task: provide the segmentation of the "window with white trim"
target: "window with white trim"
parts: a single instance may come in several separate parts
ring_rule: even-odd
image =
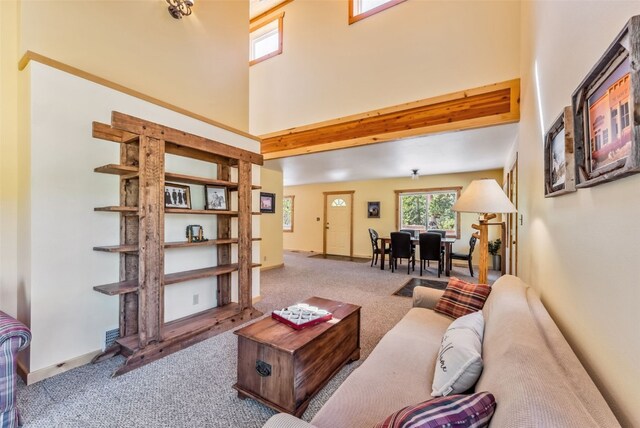
[[[460,188],[448,188],[446,189],[422,189],[401,191],[397,191],[398,196],[397,200],[398,214],[398,230],[405,229],[411,229],[416,230],[420,233],[432,229],[445,230],[448,236],[455,237],[459,237],[459,229],[460,217],[459,213],[452,211],[451,208],[459,196],[460,192]]]
[[[283,43],[283,22],[284,12],[276,17],[270,20],[250,28],[250,66],[273,57],[282,53]]]
[[[349,0],[349,24],[352,24],[403,2],[407,0]]]

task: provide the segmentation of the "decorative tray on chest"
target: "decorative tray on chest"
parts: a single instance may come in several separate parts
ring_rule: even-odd
[[[301,303],[278,310],[274,310],[272,313],[272,318],[293,328],[298,330],[325,322],[332,319],[332,314],[325,310],[306,304]]]

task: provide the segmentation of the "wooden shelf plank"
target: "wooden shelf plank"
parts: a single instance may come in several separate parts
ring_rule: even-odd
[[[196,335],[201,331],[208,329],[210,326],[237,315],[242,312],[238,303],[230,303],[226,305],[209,309],[180,319],[165,323],[162,329],[163,342],[170,342],[183,336],[191,334]],[[137,333],[123,338],[117,339],[117,342],[131,353],[135,352],[139,347]]]
[[[237,216],[239,212],[235,211],[199,210],[192,209],[172,208],[165,208],[165,214],[186,214],[209,215],[222,215]]]
[[[135,280],[130,280],[97,286],[93,287],[94,290],[107,295],[111,296],[134,292],[138,290],[138,279],[133,279]]]
[[[204,247],[238,243],[238,238],[231,238],[229,239],[212,239],[202,242],[191,242],[183,241],[165,242],[164,248],[168,249],[190,247]],[[138,246],[134,244],[130,245],[99,246],[93,247],[94,251],[108,252],[113,253],[134,252],[138,252]],[[263,238],[252,238],[252,241],[261,241]]]
[[[221,265],[213,267],[192,270],[179,272],[168,274],[164,276],[164,285],[169,285],[182,282],[216,276],[233,272],[238,270],[238,263],[226,265]]]
[[[115,212],[126,213],[137,214],[138,212],[138,208],[136,207],[120,206],[107,206],[103,207],[98,207],[94,208],[94,211],[107,212]]]
[[[225,186],[232,191],[237,190],[238,186],[238,183],[229,181],[207,178],[187,175],[175,173],[167,172],[165,174],[165,179],[168,181],[173,181],[181,183],[200,185]],[[252,185],[252,189],[261,189],[262,186]]]
[[[93,247],[93,251],[97,251],[114,253],[133,252],[138,252],[138,245],[115,245],[113,246],[99,246]]]
[[[135,174],[136,176],[138,172],[138,168],[134,166],[121,165],[117,164],[108,164],[103,166],[95,168],[94,172],[109,174],[118,175],[130,175]]]

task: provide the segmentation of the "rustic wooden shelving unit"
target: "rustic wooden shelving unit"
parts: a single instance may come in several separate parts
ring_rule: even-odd
[[[252,191],[261,188],[252,184],[251,164],[263,165],[263,157],[259,154],[113,111],[110,125],[93,122],[93,138],[120,143],[120,163],[97,167],[94,172],[118,175],[120,179],[120,204],[116,206],[97,207],[95,211],[120,213],[120,245],[94,247],[95,251],[118,253],[120,258],[120,280],[114,283],[95,286],[95,291],[111,296],[120,296],[119,323],[120,337],[113,346],[94,358],[94,363],[121,353],[128,359],[113,375],[119,375],[227,330],[243,322],[263,315],[252,306],[252,269],[261,265],[252,262],[252,242],[260,239],[252,237],[252,216],[260,214],[251,211]],[[231,192],[237,192],[238,211],[187,210],[164,207],[164,180],[189,184],[226,186]],[[166,323],[164,321],[164,286],[197,279],[217,277],[217,307]],[[164,214],[188,214],[217,215],[218,238],[203,242],[164,242]],[[213,247],[217,248],[217,266],[164,274],[164,250],[191,247]],[[197,177],[165,171],[165,153],[192,158],[217,164],[217,178]],[[238,302],[231,302],[231,272],[238,272]],[[238,237],[231,237],[231,217],[238,217]],[[238,263],[231,262],[231,245],[238,245]],[[238,182],[230,182],[231,168],[238,168]]]

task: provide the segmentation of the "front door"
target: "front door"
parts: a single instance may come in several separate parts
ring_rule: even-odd
[[[352,238],[352,211],[353,193],[347,193],[339,194],[325,193],[325,254],[351,256],[352,250],[351,246]]]

